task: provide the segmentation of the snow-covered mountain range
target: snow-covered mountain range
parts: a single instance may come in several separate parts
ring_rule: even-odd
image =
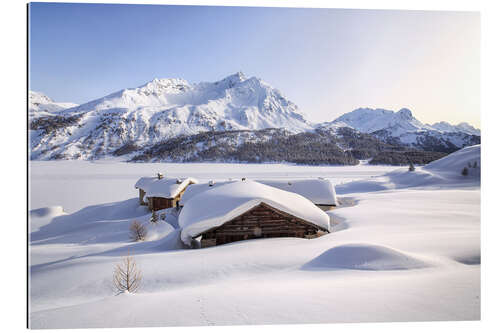
[[[360,108],[343,115],[331,122],[322,125],[331,124],[335,126],[345,126],[353,128],[365,133],[372,133],[381,130],[386,130],[396,137],[409,132],[425,131],[452,132],[457,132],[475,135],[480,135],[480,130],[464,122],[457,125],[452,125],[443,121],[436,123],[432,125],[428,124],[424,124],[414,117],[411,111],[407,108],[403,108],[397,112],[378,108],[377,109],[367,108]]]
[[[343,127],[349,127],[364,133],[370,134],[387,143],[411,147],[426,150],[450,152],[454,151],[463,147],[479,143],[480,130],[466,123],[461,123],[457,125],[452,125],[444,121],[436,123],[432,125],[423,123],[414,117],[411,111],[407,108],[403,108],[397,112],[383,109],[360,108],[343,115],[331,122],[327,122],[317,126],[321,128],[333,130]]]
[[[191,84],[181,79],[155,79],[140,87],[122,90],[99,99],[52,114],[55,118],[47,119],[48,123],[39,118],[32,128],[31,138],[32,156],[37,159],[51,158],[58,156],[68,158],[93,158],[108,154],[130,141],[139,146],[151,144],[180,135],[191,135],[206,131],[249,130],[258,130],[266,128],[284,128],[295,133],[313,129],[313,125],[304,119],[304,115],[300,113],[297,106],[287,99],[276,89],[256,77],[247,78],[240,72],[216,82],[206,82]],[[68,126],[51,126],[54,119]]]
[[[383,142],[402,146],[439,151],[452,151],[477,142],[480,131],[465,123],[454,126],[444,122],[428,125],[417,120],[407,108],[396,112],[380,109],[360,109],[347,113],[331,122],[316,124],[309,122],[296,105],[267,83],[256,77],[247,78],[243,73],[239,72],[218,81],[192,84],[182,79],[155,79],[137,88],[124,89],[101,98],[79,105],[68,103],[57,103],[41,93],[30,92],[29,103],[31,159],[93,159],[108,156],[117,152],[130,154],[143,152],[148,148],[175,137],[195,135],[202,132],[255,131],[271,128],[281,128],[292,134],[305,132],[314,133],[329,130],[334,136],[338,128],[347,127],[363,133],[369,133]],[[267,138],[267,135],[229,135],[228,137],[249,138]]]

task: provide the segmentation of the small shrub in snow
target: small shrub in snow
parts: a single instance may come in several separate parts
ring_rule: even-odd
[[[461,173],[463,176],[467,176],[469,172],[468,173],[468,168],[466,167],[464,167]]]
[[[121,262],[116,265],[114,270],[113,277],[113,283],[115,288],[118,293],[128,292],[132,293],[136,291],[140,286],[142,279],[142,273],[138,268],[134,258],[129,255],[127,255]]]
[[[141,223],[137,221],[133,221],[129,228],[130,232],[130,238],[134,241],[144,241],[147,234],[147,230]]]
[[[166,221],[166,215],[164,212],[160,214],[160,218],[162,221]]]
[[[409,171],[415,171],[415,167],[412,161],[410,161],[409,167]]]
[[[151,216],[150,218],[150,222],[154,224],[157,224],[159,220],[158,213],[157,215],[156,211],[153,211]]]

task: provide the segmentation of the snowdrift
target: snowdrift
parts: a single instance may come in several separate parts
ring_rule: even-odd
[[[356,181],[336,186],[336,190],[338,194],[369,192],[398,189],[420,187],[446,188],[461,187],[476,187],[480,185],[480,168],[481,152],[480,145],[474,145],[457,151],[438,160],[434,161],[423,167],[419,167],[413,172],[408,171],[407,167],[397,169],[380,176],[366,180]],[[468,175],[462,175],[462,171],[464,167],[468,167]]]
[[[363,270],[403,270],[429,267],[424,262],[395,250],[382,246],[367,244],[348,244],[331,248],[304,265],[301,269],[308,270],[350,269]]]
[[[32,210],[29,212],[30,228],[30,232],[34,232],[39,231],[43,227],[49,224],[55,218],[62,215],[67,215],[64,211],[62,206],[52,206]]]
[[[62,206],[51,206],[49,207],[45,207],[37,209],[31,210],[30,213],[30,217],[40,217],[38,218],[45,217],[53,217],[64,214],[64,211]]]
[[[481,153],[481,145],[473,145],[475,146],[466,147],[460,150],[446,156],[438,160],[434,161],[423,167],[423,169],[429,171],[439,173],[445,173],[460,174],[464,167],[469,167],[469,175],[476,177],[480,177]],[[477,169],[477,172],[474,172],[474,169]],[[476,164],[476,168],[472,167]]]

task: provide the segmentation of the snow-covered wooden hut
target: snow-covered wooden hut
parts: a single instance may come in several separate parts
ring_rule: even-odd
[[[321,178],[315,179],[307,179],[285,180],[256,180],[257,182],[283,190],[298,194],[308,199],[321,209],[327,211],[332,209],[338,205],[335,188],[330,180]]]
[[[182,229],[181,238],[184,243],[190,245],[194,239],[200,239],[202,247],[217,245],[248,239],[276,237],[292,237],[313,238],[330,231],[329,216],[309,200],[298,194],[282,190],[250,180],[227,183],[199,193],[186,202],[179,216],[179,225]]]
[[[141,205],[148,205],[150,210],[155,211],[176,206],[180,200],[187,187],[198,182],[196,179],[190,177],[188,178],[171,178],[149,177],[142,177],[135,183],[135,188],[139,189],[139,201]]]

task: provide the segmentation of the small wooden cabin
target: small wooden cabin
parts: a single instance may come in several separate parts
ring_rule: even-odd
[[[195,236],[194,238],[201,237],[201,247],[206,247],[224,244],[237,241],[260,238],[287,237],[315,238],[329,231],[314,224],[275,208],[265,203],[260,203],[259,205],[238,216],[218,227],[215,227]]]
[[[200,243],[201,247],[205,247],[258,238],[287,237],[314,238],[329,232],[330,225],[328,215],[309,200],[295,193],[285,191],[250,180],[227,183],[206,191],[199,193],[186,202],[179,216],[179,224],[182,228],[181,239],[186,245],[192,245],[194,240]]]
[[[192,184],[196,184],[198,180],[191,178],[165,178],[157,176],[159,177],[143,177],[136,183],[135,187],[139,189],[139,203],[142,205],[147,205],[151,211],[155,211],[163,209],[176,207],[187,187]]]
[[[177,207],[180,200],[186,188],[188,184],[187,183],[186,187],[174,196],[168,197],[159,196],[162,194],[158,194],[155,196],[147,196],[147,202],[148,208],[152,211],[156,211],[164,209],[169,208]]]

